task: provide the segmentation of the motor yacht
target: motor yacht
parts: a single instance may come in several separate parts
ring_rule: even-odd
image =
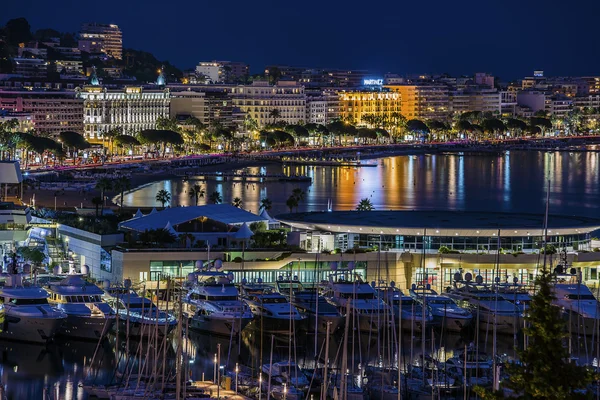
[[[445,331],[458,332],[471,324],[472,320],[472,314],[468,309],[461,307],[451,298],[447,296],[439,294],[428,285],[424,287],[413,284],[409,292],[412,298],[422,305],[424,304],[432,315],[434,325],[441,326]]]
[[[322,287],[322,294],[331,304],[335,305],[339,312],[345,316],[350,312],[350,319],[351,327],[356,327],[362,331],[366,331],[379,332],[382,327],[389,325],[390,317],[390,307],[379,297],[377,292],[372,286],[365,282],[357,275],[353,277],[354,274],[350,271],[342,272],[339,271],[329,277],[329,281]]]
[[[65,322],[61,327],[57,334],[82,339],[100,339],[108,333],[114,324],[116,315],[113,309],[102,299],[103,291],[98,286],[86,281],[82,275],[76,274],[66,275],[59,283],[52,283],[45,289],[49,294],[49,303],[65,313],[67,317]]]
[[[49,293],[40,287],[24,285],[23,280],[23,275],[14,273],[8,275],[4,286],[0,287],[0,298],[4,306],[4,322],[0,338],[41,343],[47,343],[53,339],[65,321],[67,316],[63,311],[53,308],[48,302]]]
[[[307,288],[299,281],[297,277],[290,278],[279,277],[276,283],[276,288],[278,292],[286,297],[302,314],[306,315],[308,319],[308,333],[327,333],[327,324],[331,323],[329,330],[330,334],[336,331],[343,325],[344,318],[335,306],[331,304],[322,296],[318,292],[317,287]]]
[[[390,286],[381,286],[378,288],[381,298],[392,308],[394,321],[395,325],[401,324],[403,330],[417,331],[419,332],[425,327],[430,327],[434,325],[433,317],[429,309],[423,307],[422,303],[411,297],[406,295],[402,291],[395,287],[395,285],[392,281]]]
[[[473,315],[473,323],[477,324],[480,329],[492,331],[495,325],[496,333],[502,333],[513,334],[520,329],[520,321],[522,317],[522,313],[516,305],[508,301],[497,291],[492,291],[490,287],[482,284],[483,280],[482,276],[476,276],[476,282],[472,282],[472,277],[470,273],[466,273],[464,281],[460,279],[454,279],[454,288],[451,288],[447,294],[450,298],[454,299],[459,306],[469,309]]]
[[[241,289],[243,299],[250,309],[255,318],[257,328],[267,331],[274,332],[289,332],[291,326],[295,332],[306,329],[307,317],[301,314],[295,306],[288,301],[286,297],[276,292],[272,286],[264,284],[260,280],[256,283],[251,284],[243,283]]]
[[[236,335],[248,325],[253,320],[253,314],[245,303],[241,301],[238,290],[233,283],[233,277],[222,272],[214,271],[199,271],[191,274],[187,279],[193,283],[184,300],[185,308],[191,317],[189,326],[191,330],[203,331],[225,336]]]
[[[140,296],[136,291],[131,288],[131,284],[127,279],[124,286],[115,286],[105,285],[103,299],[116,311],[118,323],[115,326],[119,333],[136,337],[145,337],[150,336],[154,330],[158,330],[158,335],[167,335],[176,327],[177,323],[176,318],[166,312],[160,310],[150,299]]]

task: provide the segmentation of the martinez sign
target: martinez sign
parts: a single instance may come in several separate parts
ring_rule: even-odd
[[[383,79],[364,79],[363,81],[363,85],[366,86],[382,86],[383,84]]]

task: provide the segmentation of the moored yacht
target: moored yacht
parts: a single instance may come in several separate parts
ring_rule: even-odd
[[[185,308],[191,317],[189,327],[193,330],[210,332],[215,334],[228,336],[239,334],[253,318],[253,314],[249,309],[240,299],[238,289],[233,285],[232,277],[222,272],[214,271],[200,271],[190,274],[188,280],[192,280],[192,287],[184,298]]]
[[[65,277],[58,283],[52,283],[46,289],[49,293],[49,302],[67,315],[66,321],[61,327],[57,334],[84,339],[99,339],[105,336],[111,329],[115,321],[115,311],[102,299],[103,291],[99,287],[85,280],[82,275],[72,274]]]
[[[306,315],[308,319],[308,333],[326,333],[328,323],[331,323],[329,330],[332,334],[343,324],[344,318],[335,306],[329,303],[323,296],[319,295],[316,287],[310,288],[306,288],[295,276],[292,280],[281,277],[276,281],[276,287],[278,292],[286,297],[302,314]]]
[[[336,306],[339,312],[345,315],[349,312],[351,317],[351,323],[361,331],[366,331],[379,332],[381,328],[387,325],[390,319],[390,307],[383,301],[379,298],[377,293],[373,287],[362,280],[358,275],[354,281],[342,272],[346,272],[352,275],[353,271],[337,271],[339,272],[329,277],[329,281],[325,286],[323,290],[323,295],[328,301]],[[358,319],[352,318],[353,314]]]
[[[473,323],[478,324],[479,329],[492,331],[495,325],[497,333],[514,333],[520,329],[519,322],[521,318],[521,313],[518,307],[514,304],[506,300],[502,295],[497,292],[492,291],[489,287],[482,284],[483,280],[482,276],[477,276],[476,283],[472,283],[472,274],[466,273],[464,281],[455,276],[454,287],[448,291],[448,296],[455,300],[459,306],[469,309],[473,315]]]
[[[104,289],[104,298],[109,305],[117,312],[118,324],[117,328],[120,334],[127,334],[131,336],[140,337],[150,336],[156,328],[159,335],[167,335],[177,326],[177,321],[173,316],[166,312],[160,310],[150,299],[141,296],[134,290],[130,287],[130,283],[127,279],[125,285],[112,287],[107,284]]]
[[[255,284],[242,284],[242,292],[244,301],[249,307],[254,316],[257,327],[265,331],[286,332],[290,331],[290,320],[295,331],[306,329],[307,317],[303,315],[282,295],[276,292],[272,286],[262,284],[260,281]]]
[[[417,300],[420,304],[425,304],[432,316],[434,324],[440,326],[446,331],[459,332],[463,329],[471,324],[472,320],[472,313],[468,310],[460,306],[451,298],[447,296],[438,294],[435,290],[431,289],[428,285],[425,287],[413,284],[409,292],[413,298]]]
[[[426,308],[420,302],[413,298],[404,294],[401,290],[397,289],[394,282],[391,282],[390,286],[383,286],[378,288],[379,293],[386,303],[392,308],[395,326],[400,323],[403,330],[420,331],[425,327],[433,325],[434,321],[430,311]]]
[[[24,286],[22,274],[9,274],[4,286],[0,288],[0,298],[4,304],[5,316],[5,321],[0,338],[32,342],[45,343],[53,339],[67,317],[65,313],[50,306],[47,299],[49,295],[44,289],[36,286]]]
[[[584,284],[579,282],[573,283],[567,283],[565,281],[555,283],[553,288],[555,297],[553,304],[561,308],[565,318],[569,321],[571,333],[579,335],[593,335],[597,331],[600,320],[600,304],[589,288]]]

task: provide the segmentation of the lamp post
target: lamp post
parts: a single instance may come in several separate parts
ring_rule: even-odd
[[[235,370],[235,393],[237,396],[238,392],[238,379],[239,367],[238,363],[236,363]]]
[[[217,382],[217,354],[215,353],[213,361],[214,363],[214,367],[213,380],[216,384]]]
[[[217,351],[218,349],[217,356],[217,362],[218,366],[217,371],[217,399],[221,398],[220,397],[220,367],[221,369],[220,360],[220,355],[221,345],[219,344],[217,344]]]
[[[283,400],[286,400],[287,391],[287,387],[286,383],[283,383]]]
[[[257,400],[263,400],[261,399],[262,391],[262,372],[259,372],[259,399]]]

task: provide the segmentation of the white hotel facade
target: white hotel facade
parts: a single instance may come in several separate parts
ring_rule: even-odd
[[[84,136],[88,141],[95,142],[103,141],[103,133],[114,128],[122,130],[122,134],[135,135],[144,129],[152,129],[156,127],[156,122],[159,117],[169,117],[170,92],[168,88],[160,89],[146,89],[140,86],[129,86],[122,89],[110,89],[100,86],[90,85],[84,87],[78,91],[78,95],[83,101],[83,130]]]

